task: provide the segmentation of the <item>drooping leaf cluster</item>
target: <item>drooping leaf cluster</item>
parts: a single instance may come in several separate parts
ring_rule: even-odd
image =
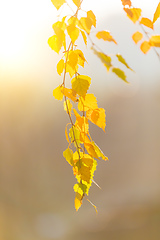
[[[125,82],[128,83],[127,78],[124,71],[113,65],[112,57],[115,58],[129,70],[133,71],[121,54],[109,55],[99,48],[92,40],[92,29],[96,27],[96,17],[92,10],[85,11],[81,9],[83,0],[72,0],[75,9],[75,12],[66,0],[51,0],[57,10],[62,9],[61,7],[65,5],[74,11],[72,15],[68,15],[62,16],[62,10],[58,22],[55,22],[52,26],[54,33],[48,40],[49,47],[57,53],[61,53],[62,56],[57,65],[57,72],[62,78],[62,83],[53,90],[53,96],[58,100],[63,101],[64,109],[68,115],[69,119],[69,123],[66,125],[65,134],[68,145],[67,149],[63,153],[63,155],[66,160],[71,166],[77,182],[74,186],[75,198],[75,209],[78,210],[82,204],[82,200],[88,193],[93,181],[95,183],[93,179],[97,164],[97,159],[108,160],[102,151],[92,139],[89,130],[89,123],[92,122],[104,131],[106,126],[106,117],[104,108],[99,108],[96,97],[91,93],[87,93],[91,84],[91,77],[79,73],[81,67],[84,67],[87,62],[81,49],[79,49],[77,42],[78,38],[81,38],[87,47],[90,40],[92,46],[91,48],[94,54],[98,57],[109,72],[110,70]],[[153,29],[156,21],[160,16],[160,2],[158,5],[152,21],[150,19],[141,17],[142,10],[139,8],[134,8],[130,0],[121,0],[122,2],[123,8],[129,18],[135,23],[139,23],[144,33],[148,39],[148,41],[144,40],[140,47],[143,53],[147,53],[148,50],[153,47],[160,47],[160,35],[155,35],[149,37],[148,33],[144,30],[143,26]],[[108,30],[96,31],[96,39],[109,42],[117,45],[117,42]],[[136,44],[143,39],[143,34],[140,32],[135,32],[132,37]],[[68,76],[70,80],[70,84],[67,83],[66,78]],[[92,205],[97,208],[87,199]]]
[[[156,9],[152,20],[148,18],[144,17],[142,17],[142,9],[133,7],[131,1],[129,0],[121,0],[124,7],[125,8],[123,8],[127,15],[127,16],[134,24],[137,23],[139,24],[142,30],[142,32],[136,31],[132,36],[133,41],[137,44],[138,43],[140,42],[140,47],[141,51],[145,54],[152,48],[160,47],[160,35],[151,35],[151,37],[145,28],[149,28],[153,30],[152,31],[154,30],[154,25],[157,20],[160,16],[160,1]],[[158,53],[155,48],[155,50],[157,55],[160,59],[160,57]]]

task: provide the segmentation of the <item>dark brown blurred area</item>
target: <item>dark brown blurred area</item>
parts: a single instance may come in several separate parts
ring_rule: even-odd
[[[74,193],[72,188],[75,182],[71,169],[63,157],[63,152],[67,146],[64,131],[65,126],[69,121],[63,110],[62,103],[52,98],[52,90],[31,82],[22,81],[22,83],[2,84],[0,90],[0,218],[0,240],[31,240],[64,239],[71,240],[76,238],[86,240],[90,239],[135,240],[160,240],[160,127],[160,87],[140,88],[137,93],[130,97],[98,95],[99,106],[105,108],[107,115],[107,123],[106,134],[91,123],[91,134],[96,142],[109,158],[109,162],[98,161],[98,167],[95,176],[95,181],[101,186],[101,190],[93,184],[89,198],[98,207],[98,214],[95,213],[94,209],[85,198],[79,212],[74,211]]]

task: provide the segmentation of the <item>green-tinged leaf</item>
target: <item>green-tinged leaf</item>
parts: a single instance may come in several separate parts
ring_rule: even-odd
[[[112,71],[113,72],[120,78],[126,82],[127,83],[129,82],[126,80],[126,76],[124,72],[125,71],[120,70],[122,69],[117,68],[113,68]]]
[[[71,137],[71,142],[73,142],[75,146],[76,148],[78,144],[78,148],[79,147],[81,143],[80,136],[80,131],[74,126],[73,125],[71,129],[70,127],[69,133],[70,139]]]
[[[71,84],[72,82],[72,89],[76,91],[76,93],[80,95],[81,96],[85,96],[89,87],[91,82],[91,78],[85,75],[80,75],[76,76],[76,77],[72,79]]]
[[[122,56],[123,55],[117,54],[116,55],[116,56],[121,63],[123,64],[129,69],[133,71],[134,70],[130,68],[128,64],[127,64],[125,60]]]
[[[74,165],[73,158],[73,151],[71,149],[67,148],[63,153],[63,155],[67,162],[72,166]]]
[[[53,4],[57,9],[58,10],[65,2],[65,0],[51,0],[51,1]]]
[[[63,95],[62,91],[63,87],[61,85],[59,86],[53,90],[53,96],[56,98],[54,99],[61,100],[62,100],[64,95]]]
[[[100,59],[101,61],[107,69],[108,72],[111,66],[112,66],[111,61],[112,61],[111,57],[103,53],[98,51],[93,48],[92,49],[95,55],[97,55]]]
[[[157,22],[156,21],[160,16],[160,1],[154,14],[153,20],[153,23]]]

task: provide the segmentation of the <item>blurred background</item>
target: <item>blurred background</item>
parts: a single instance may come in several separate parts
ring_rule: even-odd
[[[56,72],[56,65],[61,57],[51,50],[47,43],[48,38],[53,35],[52,25],[56,20],[57,13],[50,0],[46,1],[32,0],[25,1],[13,0],[0,2],[0,27],[1,31],[0,44],[0,239],[7,240],[52,240],[56,239],[65,240],[80,239],[145,240],[160,240],[160,118],[160,61],[152,49],[146,56],[141,52],[138,46],[133,43],[131,37],[134,32],[141,29],[127,18],[120,0],[107,1],[103,0],[96,1],[88,0],[83,2],[83,9],[88,10],[92,9],[97,17],[97,30],[110,30],[118,45],[100,41],[96,42],[108,54],[121,53],[135,73],[125,69],[119,62],[114,64],[124,70],[130,84],[126,84],[112,73],[108,73],[99,60],[90,50],[90,43],[88,43],[88,49],[79,41],[88,63],[79,73],[88,75],[93,79],[89,92],[93,92],[96,96],[100,107],[105,108],[107,117],[106,133],[91,124],[90,133],[95,141],[109,158],[109,162],[99,161],[94,180],[101,186],[101,190],[93,184],[88,198],[98,207],[98,215],[89,202],[84,199],[82,206],[77,213],[74,208],[74,193],[72,188],[76,181],[72,173],[72,169],[61,155],[67,146],[64,133],[65,125],[69,122],[68,117],[64,112],[62,103],[54,99],[52,95],[53,89],[61,83],[62,79]],[[159,1],[144,1],[132,0],[133,6],[142,8],[144,17],[152,18]],[[160,34],[160,20],[156,20],[154,34]],[[93,39],[96,32],[93,28],[92,33]]]

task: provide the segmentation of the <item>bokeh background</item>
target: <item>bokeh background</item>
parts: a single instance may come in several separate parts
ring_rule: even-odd
[[[75,182],[72,170],[63,157],[62,153],[67,147],[64,131],[65,126],[68,122],[68,118],[63,110],[62,102],[56,101],[52,95],[53,89],[61,83],[61,78],[56,72],[56,64],[61,57],[51,50],[47,43],[47,39],[53,34],[52,25],[56,20],[57,13],[50,0],[46,1],[32,0],[26,1],[0,1],[0,27],[1,31],[0,44],[0,240],[63,240],[81,239],[144,240],[160,240],[160,234],[160,82],[160,61],[152,50],[145,56],[132,41],[131,36],[139,27],[131,22],[124,13],[120,0],[106,1],[84,0],[83,9],[88,10],[92,9],[97,17],[97,30],[109,30],[119,44],[98,42],[99,46],[108,54],[121,53],[135,73],[125,69],[120,63],[114,62],[125,71],[130,84],[126,84],[112,73],[108,73],[99,60],[90,50],[90,43],[88,43],[88,49],[79,41],[88,63],[85,70],[81,69],[81,73],[91,75],[92,83],[89,92],[93,92],[97,97],[99,106],[105,108],[107,116],[107,122],[106,133],[91,124],[91,136],[109,158],[108,162],[98,161],[98,166],[95,176],[95,181],[101,186],[101,190],[93,184],[89,198],[98,208],[98,215],[86,199],[78,212],[74,211],[74,193],[72,188]],[[143,9],[143,16],[152,18],[159,1],[143,1],[133,0],[133,5]],[[160,20],[156,21],[154,34],[160,33]],[[96,32],[94,28],[92,32],[93,39]]]

